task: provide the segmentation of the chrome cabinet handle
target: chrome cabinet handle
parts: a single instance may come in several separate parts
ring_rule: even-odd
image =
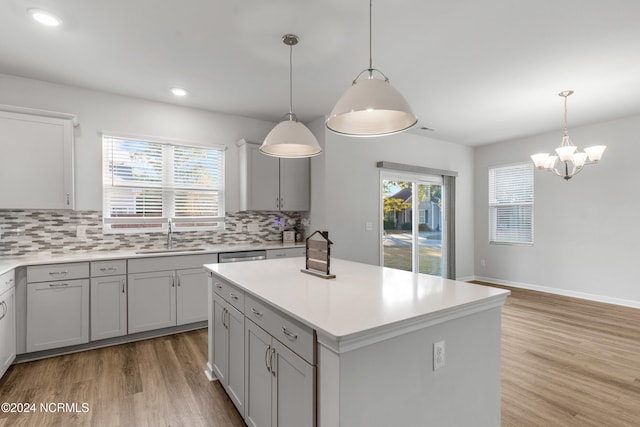
[[[284,206],[284,198],[280,198],[280,208],[283,208]]]
[[[175,277],[172,273],[171,275],[171,286],[174,287],[175,287]]]
[[[263,313],[259,311],[254,308],[251,308],[251,311],[256,317],[261,318],[263,315]]]
[[[49,287],[53,288],[60,287],[65,287],[70,285],[67,283],[51,283],[50,282]]]
[[[282,328],[283,333],[292,341],[297,340],[298,337],[297,334],[295,334],[291,332],[284,326]]]
[[[8,312],[8,308],[7,308],[5,300],[4,302],[3,300],[0,304],[3,308],[3,312],[1,318],[0,316],[0,320],[1,320],[5,317],[7,312]]]
[[[122,292],[124,295],[125,291],[125,286],[126,280],[124,279],[121,280],[122,286]]]
[[[274,358],[276,362],[277,362],[276,356],[276,352],[275,348],[273,348],[271,349],[271,353],[270,362],[271,372],[274,377],[276,376],[276,369],[275,365],[277,365],[277,363],[275,363],[274,362]]]
[[[68,271],[51,271],[53,272],[49,272],[50,277],[51,276],[58,277],[63,277],[67,275],[68,273]]]
[[[179,274],[176,275],[177,279],[177,286],[180,287],[181,287],[181,283],[180,276]]]
[[[217,289],[222,290],[222,285],[217,283],[215,284],[217,285],[215,285]]]
[[[11,285],[9,284],[13,283],[14,279],[10,279],[5,282],[6,285]]]
[[[278,253],[280,254],[275,254],[275,257],[280,258],[280,257],[284,257],[287,255],[284,253]]]
[[[229,294],[232,299],[237,300],[238,300],[238,296],[233,293],[231,293]]]
[[[223,308],[221,315],[221,321],[224,327],[227,328],[227,326],[225,322],[225,314],[226,308]]]
[[[266,348],[265,355],[265,363],[267,370],[267,371],[271,373],[271,359],[270,354],[271,350],[271,346],[270,345]]]
[[[103,267],[99,269],[101,270],[99,271],[104,272],[114,272],[118,270],[118,268],[116,267]]]
[[[280,201],[279,197],[276,197],[276,208],[280,208]]]

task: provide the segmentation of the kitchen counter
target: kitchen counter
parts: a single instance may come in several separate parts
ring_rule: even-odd
[[[150,253],[149,252],[139,253],[136,251],[146,251],[148,249],[124,251],[92,251],[72,252],[62,255],[55,255],[49,254],[13,257],[0,257],[0,275],[15,268],[32,265],[51,264],[73,262],[98,261],[116,259],[124,259],[187,255],[208,254],[237,251],[280,249],[299,247],[304,247],[304,243],[266,243],[258,244],[254,243],[252,244],[225,244],[210,246],[200,246],[204,250],[192,251],[185,247],[183,252],[178,247],[171,251]]]
[[[500,361],[501,309],[510,291],[430,276],[336,259],[331,259],[331,272],[337,278],[328,280],[301,273],[305,261],[297,258],[231,264],[204,265],[213,274],[239,287],[247,294],[294,318],[317,332],[317,381],[316,385],[317,427],[327,426],[456,425],[496,426],[500,425]],[[436,349],[441,348],[441,360],[436,367]]]

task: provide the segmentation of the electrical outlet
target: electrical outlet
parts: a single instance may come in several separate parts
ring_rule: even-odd
[[[433,343],[433,371],[437,370],[445,366],[445,340]]]

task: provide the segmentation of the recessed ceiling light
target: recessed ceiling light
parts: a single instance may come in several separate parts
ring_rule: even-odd
[[[55,15],[49,12],[39,9],[29,9],[28,13],[34,20],[43,25],[52,27],[56,27],[62,25],[62,20]]]
[[[187,95],[189,93],[184,89],[176,87],[175,87],[171,89],[172,94],[179,97],[183,97]]]

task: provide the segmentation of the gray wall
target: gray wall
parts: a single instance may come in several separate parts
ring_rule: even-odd
[[[529,155],[540,152],[551,152],[560,144],[561,131],[542,135],[479,147],[475,151],[475,274],[478,278],[551,292],[640,307],[640,291],[635,264],[640,253],[640,198],[637,186],[640,181],[635,163],[640,156],[640,144],[638,138],[640,127],[640,116],[636,116],[568,130],[574,144],[581,148],[592,145],[603,144],[608,146],[600,164],[587,167],[568,182],[548,172],[535,170],[534,242],[531,246],[492,245],[488,244],[488,206],[487,179],[489,166],[530,161]]]
[[[239,208],[238,166],[238,152],[235,142],[241,138],[260,142],[276,123],[242,117],[215,113],[168,104],[45,82],[0,74],[0,104],[5,104],[75,114],[79,117],[80,126],[75,129],[75,158],[76,210],[102,210],[101,139],[99,132],[105,131],[140,136],[151,136],[175,139],[205,145],[211,144],[226,145],[226,210],[233,212]]]
[[[473,148],[409,133],[376,138],[356,138],[341,136],[325,130],[324,121],[320,119],[310,124],[310,128],[318,137],[324,147],[324,155],[312,158],[312,186],[311,229],[329,230],[331,240],[335,243],[332,254],[337,257],[377,265],[380,257],[381,220],[380,215],[380,173],[375,162],[386,161],[459,172],[456,185],[456,236],[457,278],[469,278],[473,276],[473,237],[474,233],[473,212]],[[374,225],[371,231],[365,231],[365,225],[368,221]]]

